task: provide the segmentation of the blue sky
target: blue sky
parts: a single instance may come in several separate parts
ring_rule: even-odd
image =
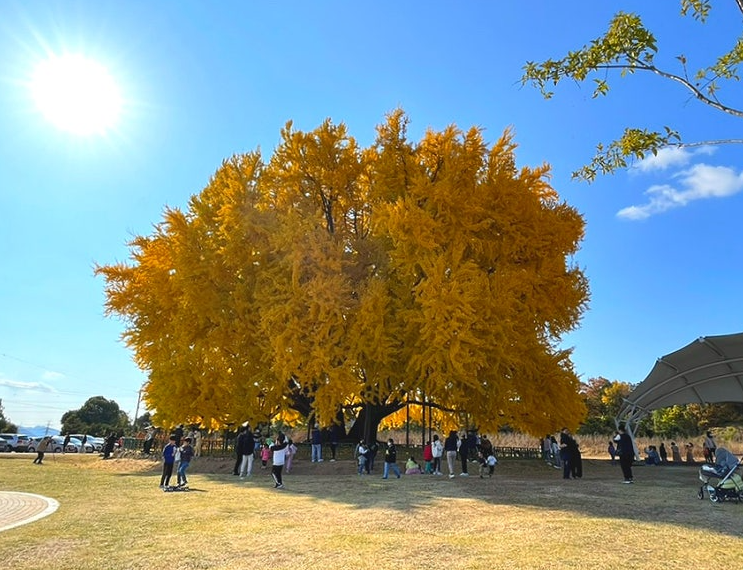
[[[166,206],[182,206],[204,186],[225,157],[258,148],[268,157],[278,141],[280,128],[290,119],[298,129],[313,129],[328,117],[345,124],[361,144],[368,146],[385,114],[401,106],[411,118],[410,137],[417,140],[427,128],[480,126],[491,143],[508,127],[514,128],[520,165],[552,164],[554,188],[585,215],[588,232],[576,260],[589,276],[593,299],[579,329],[564,339],[574,349],[574,364],[583,381],[596,376],[636,383],[644,378],[658,358],[701,336],[740,332],[741,241],[739,235],[743,182],[740,145],[671,152],[590,185],[570,180],[570,172],[590,160],[595,143],[617,137],[625,126],[676,127],[688,141],[739,137],[735,119],[697,103],[676,85],[639,73],[617,84],[608,97],[593,101],[589,85],[562,84],[549,102],[519,81],[524,62],[560,56],[599,35],[617,10],[636,11],[659,39],[659,62],[677,71],[675,55],[686,54],[692,72],[732,46],[742,20],[733,3],[717,3],[707,26],[679,17],[679,2],[548,2],[295,2],[277,3],[169,1],[85,2],[47,1],[4,1],[0,32],[0,393],[6,416],[19,425],[59,425],[62,414],[98,394],[115,400],[132,417],[144,377],[119,339],[122,324],[103,315],[103,280],[93,276],[93,265],[124,261],[128,257],[127,241],[134,235],[149,234]],[[120,90],[123,103],[118,123],[104,134],[74,134],[60,129],[40,112],[30,90],[34,69],[52,54],[79,53],[105,67]],[[740,103],[740,84],[721,92],[733,107]]]

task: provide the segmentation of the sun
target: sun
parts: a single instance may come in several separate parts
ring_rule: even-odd
[[[40,111],[49,121],[62,130],[79,135],[103,134],[117,125],[121,111],[122,101],[116,81],[102,64],[81,55],[69,54],[49,57],[38,65],[32,78],[30,86],[33,97]]]

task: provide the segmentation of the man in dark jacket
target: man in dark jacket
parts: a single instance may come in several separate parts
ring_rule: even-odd
[[[240,468],[243,460],[243,456],[245,452],[246,426],[241,426],[235,442],[235,451],[236,459],[235,463],[232,474],[236,476],[240,474]]]
[[[451,430],[448,437],[444,440],[444,450],[446,457],[449,474],[449,478],[455,478],[455,463],[458,446],[458,438],[457,431]]]
[[[624,483],[629,484],[633,483],[632,465],[634,458],[634,446],[631,438],[629,434],[627,434],[625,427],[620,427],[618,435],[615,438],[618,444],[619,463],[623,473],[624,479]]]
[[[399,479],[401,475],[399,468],[396,463],[396,448],[393,439],[389,439],[387,443],[387,447],[385,451],[385,458],[383,475],[382,479],[388,479],[389,471],[391,468]]]
[[[577,444],[569,432],[568,428],[564,427],[561,431],[560,438],[560,458],[563,464],[563,479],[570,479],[571,475],[575,477],[573,470],[577,459],[576,455],[578,452]]]

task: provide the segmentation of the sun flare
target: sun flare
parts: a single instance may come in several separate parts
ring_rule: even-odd
[[[31,81],[31,90],[35,101],[42,114],[52,123],[61,129],[78,135],[101,134],[116,126],[121,111],[122,103],[117,84],[106,68],[97,62],[80,55],[52,56],[39,64]]]

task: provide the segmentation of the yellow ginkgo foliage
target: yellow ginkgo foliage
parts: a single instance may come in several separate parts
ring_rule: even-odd
[[[188,421],[224,426],[301,417],[327,425],[343,416],[355,418],[356,435],[373,437],[381,419],[411,403],[429,403],[442,423],[465,415],[470,423],[492,431],[503,424],[539,435],[564,425],[575,427],[585,413],[569,352],[558,348],[562,336],[576,327],[589,297],[586,278],[570,261],[583,236],[584,219],[548,185],[549,167],[516,168],[513,138],[509,131],[490,147],[478,129],[429,131],[418,144],[407,140],[407,116],[396,110],[378,128],[375,144],[361,149],[343,126],[327,121],[310,133],[296,131],[290,122],[281,132],[281,142],[267,162],[256,152],[226,160],[203,191],[190,199],[187,211],[168,209],[152,235],[132,239],[130,262],[96,267],[106,282],[107,312],[125,320],[124,338],[139,366],[150,374],[144,398],[161,423]]]

